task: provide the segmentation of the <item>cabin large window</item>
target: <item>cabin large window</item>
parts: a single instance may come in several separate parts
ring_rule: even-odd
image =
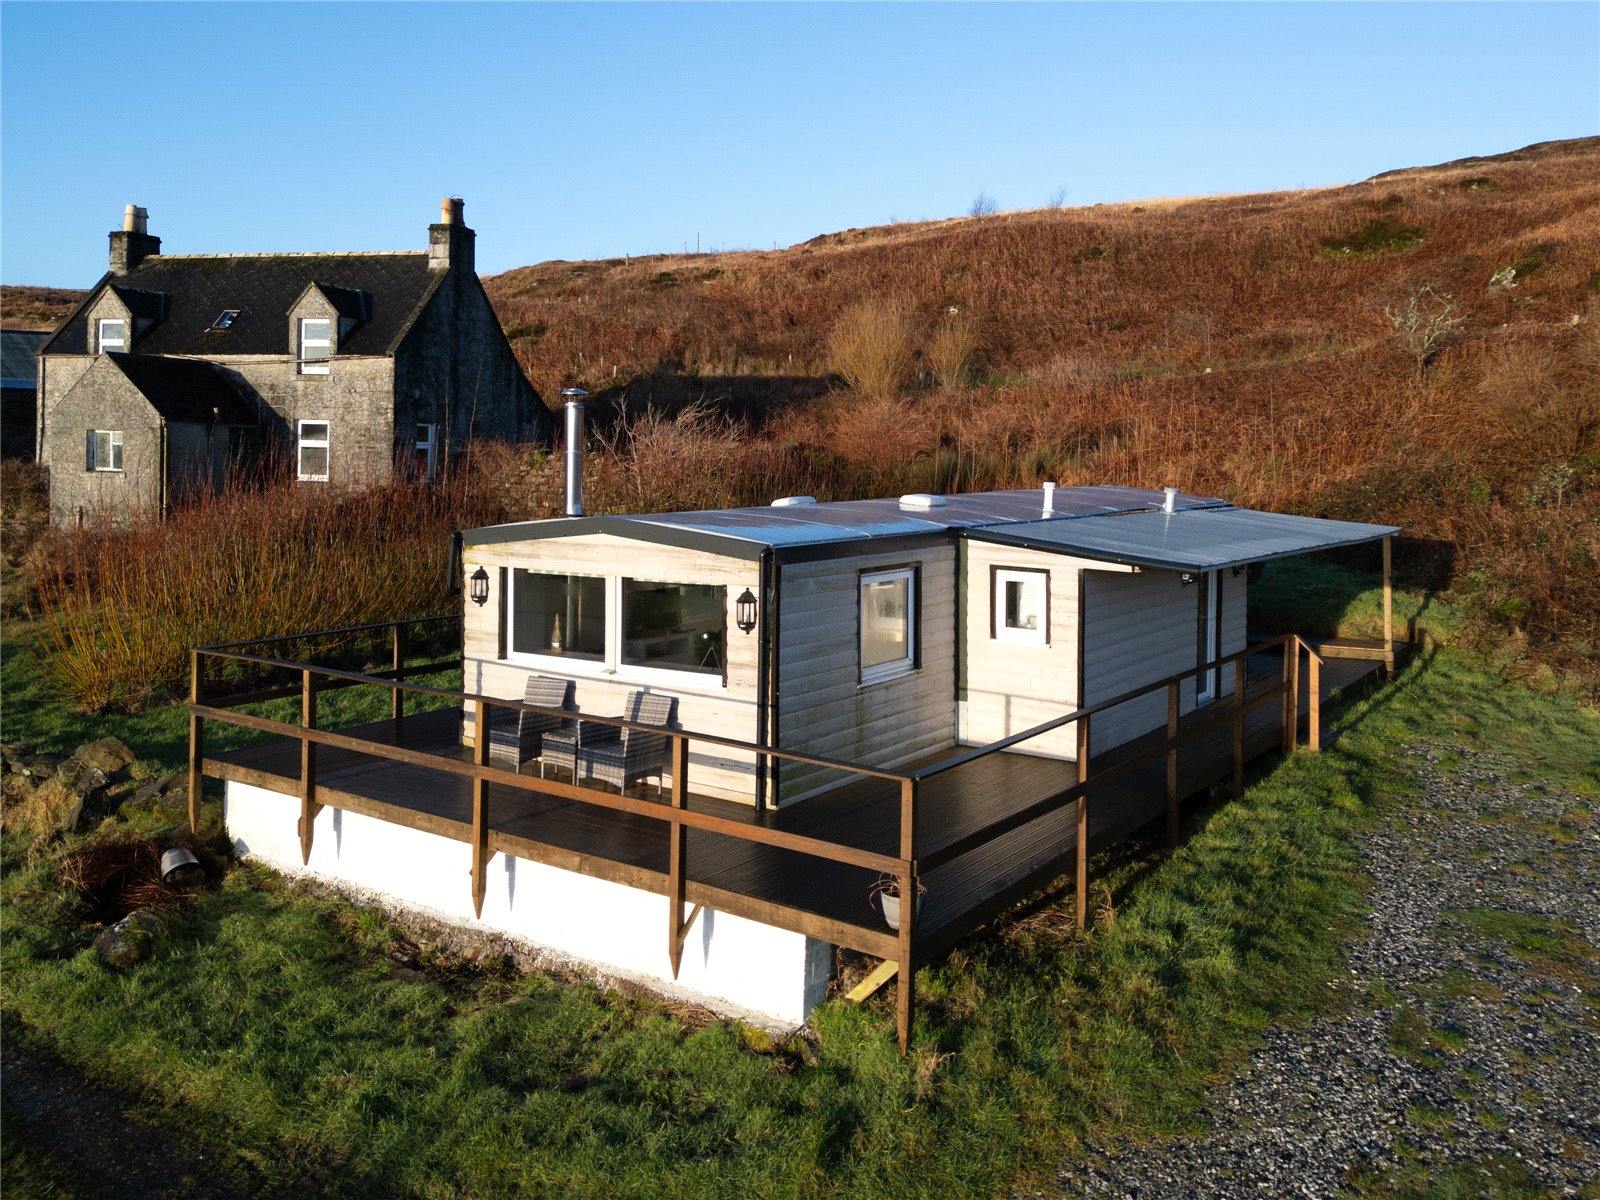
[[[1048,572],[1041,570],[993,568],[992,636],[999,641],[1023,644],[1045,645],[1048,641]]]
[[[860,675],[862,683],[874,683],[908,673],[916,668],[916,594],[917,574],[914,567],[862,574],[859,578],[860,613]]]
[[[604,661],[606,648],[606,578],[591,576],[543,573],[520,569],[513,570],[509,648],[515,655],[549,655],[581,660]]]
[[[622,582],[621,661],[624,665],[723,674],[724,667],[726,611],[725,588],[721,586],[656,582],[624,578]]]

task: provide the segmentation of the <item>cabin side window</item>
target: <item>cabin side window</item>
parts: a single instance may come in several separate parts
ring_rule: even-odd
[[[607,582],[604,577],[542,573],[519,568],[512,571],[508,644],[512,656],[558,656],[569,659],[604,662],[606,651],[606,602]]]
[[[860,679],[863,684],[876,683],[910,673],[917,667],[917,571],[914,566],[883,571],[863,572],[859,575]]]
[[[1049,637],[1048,606],[1049,574],[1046,570],[993,568],[991,636],[998,641],[1020,644],[1047,645]]]

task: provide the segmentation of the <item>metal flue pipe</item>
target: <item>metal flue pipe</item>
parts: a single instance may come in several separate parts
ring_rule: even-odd
[[[575,387],[562,390],[564,400],[565,482],[565,515],[572,517],[583,516],[582,485],[584,419],[584,398],[588,393],[583,389]]]

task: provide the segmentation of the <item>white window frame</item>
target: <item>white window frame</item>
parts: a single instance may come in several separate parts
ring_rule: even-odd
[[[858,574],[858,659],[860,684],[864,686],[901,678],[917,670],[917,620],[918,610],[917,579],[918,571],[914,565],[864,573]],[[905,652],[902,657],[866,666],[866,603],[869,586],[888,583],[903,579],[906,585]]]
[[[622,683],[659,684],[675,693],[719,693],[727,691],[727,663],[720,674],[682,669],[633,665],[621,662],[623,576],[564,569],[554,564],[531,564],[520,569],[540,574],[580,576],[605,580],[605,620],[604,653],[600,660],[575,658],[565,655],[515,650],[515,610],[516,566],[507,569],[505,593],[501,600],[505,607],[505,657],[501,661],[575,678],[604,677]],[[696,583],[700,580],[668,580],[652,580],[652,582]],[[730,650],[729,634],[724,635],[724,655]],[[717,584],[723,588],[726,607],[727,585]],[[725,612],[725,629],[731,627]]]
[[[1221,617],[1219,606],[1221,592],[1219,571],[1206,571],[1199,574],[1200,598],[1205,603],[1206,611],[1204,622],[1198,622],[1202,645],[1199,651],[1201,663],[1220,656]],[[1212,667],[1197,674],[1195,700],[1196,707],[1218,699],[1219,667]]]
[[[99,472],[124,472],[124,433],[120,430],[89,430],[87,436],[87,469]],[[102,453],[102,439],[106,450]]]
[[[993,583],[991,596],[992,612],[992,638],[1000,642],[1028,645],[1049,645],[1049,570],[1041,569],[995,567],[993,574]],[[1024,587],[1024,599],[1032,592],[1036,600],[1037,625],[1033,629],[1007,625],[1005,595],[1007,586],[1014,583]]]
[[[296,464],[297,472],[297,480],[313,482],[327,481],[331,473],[331,422],[324,419],[302,419],[297,424]],[[322,448],[325,452],[326,458],[324,472],[320,474],[307,474],[304,468],[304,451],[308,448]],[[325,432],[321,439],[306,437],[306,426],[322,426]]]
[[[96,353],[103,354],[111,351],[127,352],[127,321],[121,318],[101,318],[96,321]],[[112,325],[119,326],[120,332],[113,345],[108,345],[107,327]]]
[[[420,477],[420,482],[429,482],[433,480],[436,467],[436,438],[437,424],[428,422],[415,422],[413,457],[413,463],[418,452],[426,454],[425,465]],[[426,430],[426,437],[422,435]]]
[[[299,373],[307,375],[329,375],[332,343],[332,321],[327,318],[300,318],[297,327],[297,356]],[[322,338],[308,337],[308,325],[319,324],[325,329]],[[308,351],[319,347],[325,352],[319,357],[313,357]]]

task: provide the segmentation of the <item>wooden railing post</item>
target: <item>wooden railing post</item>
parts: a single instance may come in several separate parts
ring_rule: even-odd
[[[915,861],[916,781],[908,778],[900,782],[900,841],[899,854],[901,865],[898,881],[900,900],[900,920],[898,932],[898,965],[896,1002],[898,1043],[902,1054],[908,1052],[914,1016],[914,995],[915,955],[914,932],[917,916],[919,883]]]
[[[407,637],[404,624],[397,621],[392,628],[392,657],[393,677],[397,683],[401,679],[405,663]],[[404,716],[405,690],[395,686],[392,690],[392,719],[399,720]]]
[[[1089,797],[1086,785],[1089,777],[1091,746],[1090,718],[1086,714],[1077,721],[1077,773],[1080,790],[1077,803],[1076,868],[1076,924],[1080,931],[1086,929],[1088,898],[1089,822]]]
[[[668,900],[669,904],[669,955],[673,978],[677,978],[680,970],[682,950],[687,931],[699,912],[698,906],[685,921],[683,917],[683,907],[686,901],[686,875],[687,827],[675,818],[668,823],[669,844]],[[671,785],[670,808],[675,813],[686,808],[688,792],[688,737],[677,733],[669,735],[671,742]]]
[[[473,776],[472,793],[472,844],[471,889],[475,917],[481,918],[486,892],[487,867],[490,856],[489,845],[488,780],[479,773]],[[488,767],[490,745],[488,703],[479,697],[474,703],[474,736],[473,763],[480,768]]]
[[[1178,777],[1177,740],[1179,728],[1180,683],[1175,680],[1168,684],[1168,703],[1166,772],[1167,826],[1167,843],[1169,847],[1176,847],[1179,837]]]
[[[190,832],[198,832],[201,810],[204,752],[204,719],[191,711],[190,718],[190,743],[187,804]],[[203,661],[198,651],[191,650],[191,675],[189,701],[191,705],[201,704],[203,697]]]
[[[315,818],[320,808],[316,801],[317,743],[302,736],[300,750],[300,781],[301,803],[300,836],[303,864],[308,865],[313,846]],[[301,724],[303,729],[317,729],[316,690],[316,677],[311,668],[305,666],[302,670],[301,696],[302,702]]]
[[[1233,767],[1232,790],[1235,797],[1242,795],[1243,785],[1244,748],[1244,710],[1247,673],[1247,654],[1241,653],[1234,657],[1233,753]]]
[[[1320,752],[1321,747],[1320,712],[1321,693],[1320,676],[1321,658],[1315,651],[1308,648],[1309,678],[1308,682],[1309,700],[1309,722],[1308,737],[1309,747],[1312,752]]]
[[[1392,676],[1395,665],[1393,630],[1392,545],[1392,535],[1382,538],[1383,582],[1383,609],[1385,664],[1387,674]]]

